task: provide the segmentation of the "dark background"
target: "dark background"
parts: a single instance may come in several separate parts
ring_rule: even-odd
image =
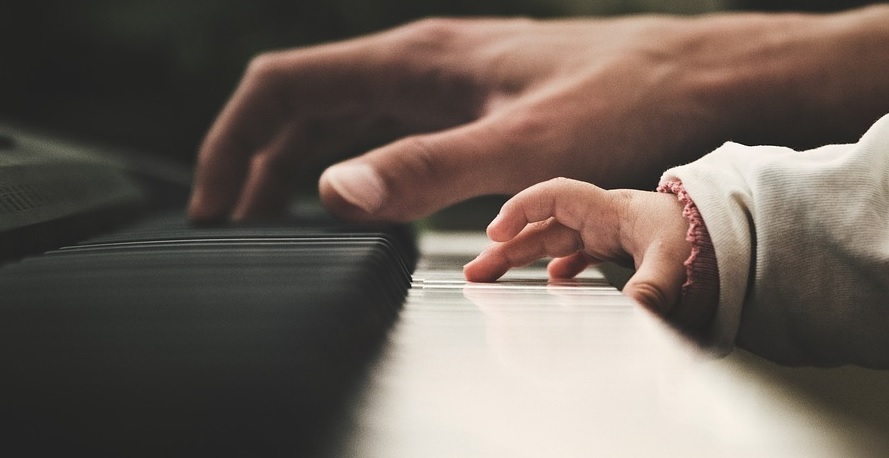
[[[212,0],[190,1],[164,0],[53,0],[36,2],[0,0],[0,120],[85,140],[150,152],[186,163],[191,162],[202,135],[239,80],[241,72],[251,56],[265,50],[307,45],[368,33],[428,16],[517,15],[545,18],[575,14],[626,14],[654,7],[663,11],[689,13],[727,7],[773,9],[837,9],[865,2],[857,1],[779,1],[755,0],[743,2],[685,0],[680,7],[671,2],[570,0],[336,0],[320,1],[290,0]]]

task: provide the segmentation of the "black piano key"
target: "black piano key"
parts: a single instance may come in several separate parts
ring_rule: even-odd
[[[407,292],[416,254],[412,241],[398,231],[291,222],[274,226],[192,228],[179,217],[146,221],[114,234],[96,238],[0,267],[0,364],[5,374],[0,380],[0,407],[4,449],[33,457],[57,452],[109,455],[297,455],[307,453],[341,411],[348,394],[385,338]]]

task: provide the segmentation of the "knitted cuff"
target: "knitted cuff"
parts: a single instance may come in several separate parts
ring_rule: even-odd
[[[691,254],[684,264],[686,268],[687,278],[682,288],[681,293],[680,303],[688,305],[693,304],[717,304],[719,296],[719,276],[715,253],[709,233],[697,207],[688,194],[681,182],[677,180],[665,182],[658,187],[656,191],[675,194],[680,203],[684,206],[683,215],[689,222],[689,227],[686,238],[692,245]]]

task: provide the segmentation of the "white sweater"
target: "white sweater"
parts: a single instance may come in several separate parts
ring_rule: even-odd
[[[710,233],[719,269],[720,298],[716,316],[709,334],[710,343],[726,349],[734,344],[782,364],[826,366],[848,364],[889,368],[889,114],[876,122],[857,144],[831,145],[803,152],[772,146],[746,146],[729,142],[694,163],[668,170],[661,181],[680,180],[697,206]]]

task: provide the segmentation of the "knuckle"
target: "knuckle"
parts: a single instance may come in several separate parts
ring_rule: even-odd
[[[465,23],[465,21],[459,19],[434,17],[419,20],[402,27],[401,31],[406,38],[410,41],[429,46],[434,46],[453,40]]]
[[[254,56],[249,62],[245,71],[245,80],[251,81],[255,80],[264,81],[275,79],[280,72],[281,68],[281,57],[278,53],[266,52]]]
[[[284,64],[285,60],[282,52],[270,52],[254,56],[248,64],[237,91],[246,96],[245,99],[251,100],[254,105],[263,107],[262,111],[266,113],[270,118],[283,117],[293,109],[286,95],[288,84],[287,68]]]
[[[390,84],[394,82],[402,96],[434,105],[440,114],[468,121],[477,117],[485,89],[479,79],[476,60],[473,56],[473,37],[477,28],[472,25],[474,20],[449,18],[428,18],[406,25],[394,30],[387,38],[382,54],[389,65],[388,77]]]
[[[458,74],[460,69],[453,68],[445,69],[441,68],[442,62],[457,59],[465,59],[467,52],[467,38],[471,29],[469,20],[450,18],[427,18],[406,25],[394,30],[391,36],[392,40],[388,48],[391,56],[398,61],[402,62],[410,72],[418,72],[426,77],[439,78],[444,74]]]
[[[554,187],[562,188],[567,186],[571,186],[576,181],[566,177],[561,176],[557,177],[548,180],[548,184]]]
[[[554,218],[551,217],[540,221],[533,221],[527,224],[528,228],[538,233],[547,231],[554,226],[556,222]]]
[[[253,57],[247,65],[242,81],[242,84],[252,91],[275,91],[280,89],[287,77],[286,73],[287,69],[284,63],[284,57],[282,52],[266,52]]]
[[[451,50],[456,48],[455,44],[460,34],[459,19],[429,18],[405,25],[393,31],[392,40],[388,48],[391,57],[405,73],[413,78],[418,77],[422,80],[438,80],[444,72],[439,62]]]
[[[555,124],[542,113],[537,110],[523,110],[522,112],[516,113],[507,120],[503,125],[505,135],[518,141],[523,141],[543,139],[547,138],[551,135]]]

